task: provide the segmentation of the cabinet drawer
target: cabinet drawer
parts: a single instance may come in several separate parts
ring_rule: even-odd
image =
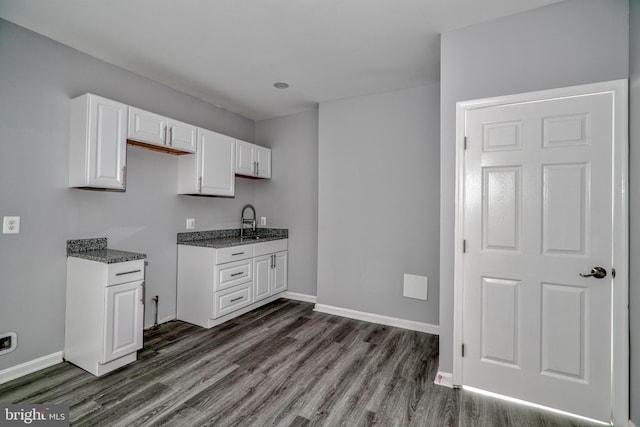
[[[144,260],[134,260],[136,261],[131,261],[112,264],[109,264],[107,268],[107,286],[109,286],[139,280],[144,280]]]
[[[255,248],[254,249],[254,256],[258,257],[259,256],[288,250],[287,249],[288,239],[282,239],[280,240],[276,240],[254,244]]]
[[[219,264],[245,259],[253,258],[254,254],[253,248],[254,244],[250,244],[246,245],[236,246],[226,248],[216,249],[216,257],[215,264]]]
[[[229,288],[244,282],[251,281],[253,277],[252,270],[252,259],[247,259],[220,265],[215,267],[216,275],[215,287],[214,290],[217,291]]]
[[[252,302],[252,294],[251,289],[252,283],[249,282],[214,294],[215,314],[216,319],[229,313],[251,304]]]

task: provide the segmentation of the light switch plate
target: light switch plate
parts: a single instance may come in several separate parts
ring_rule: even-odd
[[[20,232],[20,216],[5,216],[3,219],[3,234],[16,234]]]
[[[194,229],[195,227],[195,218],[187,218],[186,221],[186,229]]]
[[[260,225],[265,226],[267,223],[267,218],[265,216],[261,216],[263,217],[260,217]]]

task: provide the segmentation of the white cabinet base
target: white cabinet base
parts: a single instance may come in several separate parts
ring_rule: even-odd
[[[97,376],[102,375],[136,360],[138,350],[143,347],[143,315],[144,305],[142,299],[144,272],[144,260],[138,260],[109,264],[73,257],[67,257],[67,287],[65,319],[65,339],[64,356],[65,360]]]
[[[75,365],[96,376],[100,376],[133,362],[137,360],[137,353],[132,353],[130,354],[106,363],[102,364],[92,358],[91,360],[82,358],[77,358],[67,359],[65,353],[65,360]]]
[[[282,293],[287,290],[286,279],[286,258],[288,243],[287,239],[270,241],[218,249],[178,244],[177,299],[177,319],[203,327],[210,328],[280,298]],[[256,259],[254,254],[266,259],[266,291],[261,293],[256,302],[255,288],[256,272],[254,268]],[[274,279],[277,275],[278,286],[274,286]],[[277,257],[282,254],[284,258]]]
[[[247,313],[260,307],[276,300],[282,297],[283,292],[276,294],[249,305],[241,309],[234,311],[231,313],[215,319],[211,319],[209,318],[205,324],[197,325],[207,328],[211,328],[215,326],[219,325],[227,321]]]

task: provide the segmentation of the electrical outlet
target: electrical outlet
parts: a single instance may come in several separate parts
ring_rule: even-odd
[[[186,229],[194,229],[195,227],[195,218],[187,218],[186,221]]]
[[[267,218],[265,216],[261,216],[263,217],[260,217],[260,225],[264,226],[267,225]]]
[[[14,332],[10,332],[8,333],[0,334],[0,354],[8,353],[16,349],[17,343],[17,334]]]
[[[5,216],[3,219],[3,234],[16,234],[20,232],[20,216]]]

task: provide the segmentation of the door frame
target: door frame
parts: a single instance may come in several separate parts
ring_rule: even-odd
[[[464,260],[463,253],[464,225],[464,194],[465,172],[464,153],[466,114],[471,110],[507,104],[531,102],[601,93],[613,93],[614,98],[613,137],[613,240],[612,244],[613,252],[612,263],[616,270],[616,277],[613,281],[612,294],[612,392],[611,400],[612,418],[614,425],[627,425],[629,418],[629,337],[628,312],[629,270],[629,213],[628,190],[628,81],[624,79],[612,81],[488,98],[461,102],[456,103],[456,171],[455,196],[454,286],[453,371],[453,385],[461,388],[464,383],[462,365],[463,324]]]

